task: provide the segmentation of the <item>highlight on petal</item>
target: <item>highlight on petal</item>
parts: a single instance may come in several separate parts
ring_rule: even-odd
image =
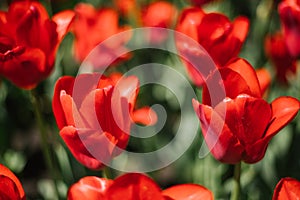
[[[55,118],[59,129],[61,129],[65,126],[67,125],[67,120],[64,113],[61,103],[60,98],[61,100],[61,91],[64,90],[66,94],[72,95],[75,78],[70,76],[65,76],[58,79],[55,85],[53,98],[52,103],[52,107]]]
[[[272,200],[295,200],[300,198],[300,182],[294,178],[286,177],[287,178],[282,178],[276,186],[275,190],[274,191]]]
[[[272,119],[270,124],[266,132],[265,137],[271,137],[275,135],[278,132],[286,125],[295,118],[300,108],[300,102],[298,99],[291,97],[280,97],[276,99],[271,103],[272,115]]]
[[[165,196],[175,200],[213,200],[213,195],[211,191],[200,185],[194,184],[183,184],[179,185],[176,185],[166,189],[162,191],[162,194]]]
[[[245,40],[248,33],[249,27],[249,19],[245,17],[241,16],[237,17],[233,22],[233,29],[232,31],[234,36],[240,40],[241,42]]]
[[[106,192],[108,188],[113,182],[114,181],[103,178],[99,178],[94,176],[88,176],[83,178],[82,178],[76,183],[71,186],[68,191],[68,200],[84,200],[82,199],[95,200],[104,199],[105,195]]]
[[[107,191],[107,198],[110,200],[121,200],[119,199],[126,200],[140,199],[147,200],[164,200],[164,198],[161,193],[161,189],[159,187],[152,179],[145,175],[137,173],[129,173],[131,174],[126,174],[117,178]]]

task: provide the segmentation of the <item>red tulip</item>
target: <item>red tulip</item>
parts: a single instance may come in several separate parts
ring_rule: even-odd
[[[94,200],[104,199],[106,194],[107,189],[111,184],[112,186],[113,181],[104,178],[100,178],[93,176],[89,176],[82,178],[76,183],[71,186],[68,191],[68,200],[76,200],[89,199],[91,200],[96,199]]]
[[[297,0],[283,0],[279,5],[278,9],[283,28],[285,41],[288,50],[291,55],[296,58],[300,56],[300,6],[300,2]]]
[[[300,182],[297,180],[292,178],[286,177],[288,178],[282,178],[276,186],[276,188],[275,188],[272,200],[290,200],[299,199],[300,197]]]
[[[290,97],[280,97],[276,99],[270,104],[261,98],[257,98],[244,94],[242,94],[233,99],[228,97],[214,107],[198,103],[195,99],[193,102],[194,108],[201,122],[202,132],[206,142],[214,157],[218,160],[225,163],[234,164],[243,161],[247,163],[255,163],[261,160],[264,156],[267,147],[270,140],[286,125],[295,117],[300,108],[300,103],[297,99]]]
[[[176,7],[171,4],[171,3],[164,1],[158,1],[148,5],[143,9],[142,16],[142,25],[145,27],[169,28],[173,25],[174,21],[175,18],[176,20],[177,11]],[[154,43],[159,43],[166,39],[168,35],[164,31],[160,31],[159,29],[157,30],[152,30],[150,34],[150,41]]]
[[[92,5],[84,3],[79,3],[75,8],[76,17],[72,25],[73,32],[75,37],[74,46],[75,44],[75,56],[79,61],[83,61],[96,46],[110,37],[121,32],[129,28],[127,27],[119,27],[118,20],[118,14],[115,10],[111,9],[101,8],[103,9],[95,9]],[[123,45],[131,38],[116,38],[108,44],[99,46],[96,49],[97,53],[95,55],[94,64],[98,67],[106,67],[115,62],[130,58],[128,54],[118,58],[116,52],[119,48],[123,48]]]
[[[237,17],[232,23],[225,15],[217,13],[206,13],[200,8],[188,8],[183,11],[177,23],[176,30],[180,32],[185,34],[193,39],[203,46],[208,53],[219,67],[223,67],[230,59],[237,57],[244,42],[248,31],[249,23],[248,19],[244,17]],[[185,55],[189,58],[197,57],[197,53],[201,55],[201,52],[193,51],[194,47],[189,47],[188,44],[183,41],[177,41],[177,46],[180,53]],[[193,82],[197,85],[201,85],[203,82],[201,75],[193,69],[193,67],[189,64],[185,63],[185,64]],[[202,62],[200,58],[198,62]],[[208,74],[204,74],[205,77]],[[201,67],[201,63],[199,64]]]
[[[2,75],[19,87],[25,89],[32,89],[41,81],[48,77],[53,68],[55,60],[55,55],[60,41],[65,34],[74,15],[72,11],[66,11],[56,14],[51,21],[43,5],[35,1],[16,1],[10,4],[8,12],[0,12],[0,24],[1,28],[0,33],[0,74]]]
[[[24,200],[26,199],[24,191],[22,186],[20,182],[16,176],[7,168],[1,164],[0,165],[0,199],[11,200]]]
[[[135,111],[134,109],[137,96],[139,83],[137,78],[133,76],[121,79],[121,75],[113,75],[107,78],[103,76],[100,78],[98,74],[87,74],[85,75],[80,75],[76,78],[66,76],[59,79],[56,83],[53,100],[53,109],[60,132],[60,134],[74,156],[80,163],[91,169],[99,169],[103,166],[103,162],[109,162],[111,158],[121,153],[121,149],[125,148],[129,139],[130,127],[132,123],[131,117],[139,123],[151,124],[155,123],[156,117],[155,113],[148,107]],[[137,116],[134,112],[138,112]]]
[[[288,84],[288,75],[291,74],[295,74],[296,72],[296,59],[293,58],[290,54],[287,47],[282,34],[281,33],[277,33],[274,35],[266,37],[265,46],[265,50],[268,57],[270,58],[274,65],[276,70],[276,76],[279,81],[284,84]]]
[[[85,199],[96,200],[100,199],[112,200],[116,200],[120,199],[125,200],[135,200],[139,199],[144,200],[153,200],[151,199],[160,200],[199,200],[203,199],[208,200],[213,199],[212,193],[207,189],[202,186],[194,184],[186,184],[178,185],[174,186],[162,191],[156,183],[152,179],[145,175],[136,173],[128,173],[130,174],[125,174],[117,178],[113,181],[108,182],[108,179],[102,179],[95,177],[86,177],[82,179],[77,183],[70,187],[68,194],[68,200]]]

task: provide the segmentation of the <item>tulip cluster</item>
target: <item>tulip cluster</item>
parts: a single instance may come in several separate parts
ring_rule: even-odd
[[[265,191],[254,184],[266,185],[271,193],[266,195],[274,200],[300,199],[300,173],[287,172],[294,155],[299,155],[298,141],[300,128],[297,116],[300,109],[299,93],[300,75],[299,69],[300,49],[300,0],[290,0],[235,3],[227,0],[189,0],[180,2],[162,1],[115,0],[110,2],[92,0],[87,3],[83,1],[69,2],[65,0],[46,1],[32,0],[9,0],[0,4],[0,144],[0,200],[23,200],[44,197],[48,199],[59,198],[74,200],[86,199],[165,200],[227,199],[230,194],[232,200],[248,197],[253,187],[257,191]],[[128,153],[148,155],[153,148],[161,147],[164,141],[163,137],[178,139],[174,133],[184,112],[189,112],[188,116],[200,121],[200,134],[193,137],[190,145],[194,148],[185,152],[178,152],[179,147],[173,144],[172,150],[144,163],[130,157]],[[187,82],[195,94],[194,99],[186,95],[185,86],[165,72],[149,69],[145,77],[131,73],[137,63],[154,63],[158,60],[164,64],[171,64],[172,68],[186,73]],[[162,171],[163,177],[147,174],[149,170],[133,172],[129,166],[125,173],[112,168],[117,165],[146,165],[161,161],[170,156],[188,154],[187,158],[183,156],[183,164],[152,170]],[[159,80],[179,86],[180,98],[191,107],[191,111],[177,109],[176,103],[167,102],[171,95],[157,87],[143,87],[144,79]],[[137,137],[146,138],[148,129],[142,129],[144,135],[132,135],[136,127],[149,128],[152,133],[158,126],[161,112],[156,112],[150,106],[158,100],[163,102],[168,119],[159,136],[153,134],[143,142]],[[212,157],[211,163],[201,161],[194,155],[196,146],[203,141]],[[140,49],[130,51],[130,44],[147,42],[153,46],[141,54]],[[17,126],[20,117],[33,128],[28,135],[16,136],[16,132],[26,132],[26,128]],[[177,50],[178,55],[165,54],[157,55],[155,45],[161,45],[158,52],[171,46]],[[244,8],[243,12],[220,12],[222,5],[226,8]],[[187,137],[182,139],[182,147],[188,140],[191,120],[182,119],[189,122],[184,131]],[[279,151],[268,152],[278,134],[284,139],[273,144]],[[273,167],[265,178],[266,171],[259,168],[264,165]],[[249,183],[240,184],[244,169]],[[260,28],[259,20],[264,20],[271,26]],[[42,183],[45,178],[51,182],[46,190]],[[139,35],[133,30],[143,30],[147,28],[144,35]],[[275,174],[276,170],[284,169],[285,163],[289,163],[287,169]],[[294,168],[300,169],[298,156]],[[35,133],[41,133],[35,145]],[[35,153],[44,160],[40,164]],[[102,178],[94,174],[102,170]],[[26,100],[32,100],[28,110]],[[56,195],[47,197],[49,190]],[[28,181],[28,174],[35,182]],[[267,13],[261,15],[261,8]],[[45,172],[41,175],[38,168]],[[285,133],[277,134],[283,129]]]

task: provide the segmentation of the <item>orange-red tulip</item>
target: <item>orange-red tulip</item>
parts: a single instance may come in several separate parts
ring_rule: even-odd
[[[297,180],[296,179],[287,177],[288,178],[282,178],[276,186],[276,188],[275,188],[272,200],[295,200],[300,198],[300,182]]]
[[[74,20],[72,24],[72,28],[75,38],[74,44],[75,50],[75,56],[79,61],[83,61],[89,54],[95,48],[96,53],[95,55],[97,62],[95,63],[96,67],[107,67],[111,64],[129,58],[129,54],[119,57],[117,57],[116,52],[118,48],[122,48],[123,46],[130,38],[117,38],[109,44],[105,45],[98,46],[98,48],[95,47],[107,39],[112,36],[128,29],[128,27],[120,27],[118,21],[118,14],[115,10],[107,8],[96,9],[91,4],[81,3],[75,6],[75,11],[76,15]]]

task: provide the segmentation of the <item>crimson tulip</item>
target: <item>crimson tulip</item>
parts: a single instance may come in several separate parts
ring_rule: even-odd
[[[288,75],[291,74],[295,74],[296,72],[296,59],[292,57],[288,50],[286,43],[285,43],[283,35],[279,32],[271,36],[267,36],[265,42],[265,50],[267,55],[271,60],[275,67],[277,80],[279,80],[281,83],[286,84],[288,83]]]
[[[281,22],[283,27],[284,37],[287,48],[290,54],[295,58],[299,57],[300,55],[300,6],[300,2],[297,0],[283,0],[279,5],[278,9],[280,17]]]
[[[130,127],[133,121],[145,124],[153,124],[156,120],[156,114],[149,107],[145,107],[140,110],[134,110],[139,84],[138,80],[134,75],[126,78],[121,78],[121,74],[114,74],[109,77],[100,76],[99,74],[83,74],[76,78],[67,76],[61,78],[57,81],[54,92],[53,103],[53,111],[59,128],[61,136],[76,159],[85,166],[91,169],[99,169],[103,166],[103,162],[107,163],[115,156],[121,153],[121,150],[125,148],[129,139]]]
[[[282,178],[278,183],[275,188],[272,200],[290,200],[299,199],[300,197],[300,182],[294,178],[286,177],[287,178]]]
[[[193,105],[201,124],[202,132],[205,140],[214,157],[218,160],[225,163],[234,164],[243,161],[247,163],[254,163],[259,161],[263,158],[269,142],[276,134],[296,116],[300,108],[300,101],[292,97],[279,97],[269,104],[261,97],[262,94],[256,73],[249,63],[242,59],[238,59],[216,72],[221,74],[222,80],[226,93],[226,97],[218,96],[211,101],[210,96],[216,95],[212,91],[208,91],[206,86],[203,90],[203,103],[201,104],[193,99]],[[213,73],[208,81],[216,81]]]
[[[218,67],[223,67],[230,60],[237,57],[248,33],[249,23],[247,18],[241,16],[237,17],[232,23],[225,15],[218,13],[206,13],[199,7],[191,7],[183,10],[177,23],[176,30],[188,36],[202,45],[211,57]],[[192,57],[198,57],[201,52],[193,51],[194,48],[184,41],[178,41],[177,39],[176,44],[180,53],[189,59],[196,60]],[[197,85],[202,85],[203,81],[203,76],[207,77],[207,74],[200,75],[189,62],[184,62],[188,72],[193,82]],[[201,67],[201,59],[198,58],[199,65]]]
[[[203,186],[194,184],[186,184],[176,185],[166,189],[162,191],[160,188],[152,179],[145,175],[137,173],[129,173],[121,176],[112,181],[106,179],[95,177],[85,177],[75,184],[69,188],[68,195],[69,200],[78,200],[83,198],[92,200],[96,200],[100,198],[110,200],[120,199],[127,200],[134,200],[138,199],[145,200],[153,200],[151,199],[160,200],[199,200],[203,199],[208,200],[213,199],[213,196],[211,192]]]
[[[22,186],[20,182],[16,176],[7,168],[4,165],[0,164],[0,199],[11,200],[24,200],[26,199],[24,191]]]
[[[120,61],[125,60],[129,58],[129,54],[123,55],[125,56],[118,57],[116,52],[119,48],[123,48],[124,44],[131,38],[116,38],[108,44],[103,45],[96,47],[102,42],[112,36],[128,29],[128,27],[120,27],[118,23],[118,14],[115,10],[106,8],[97,9],[91,5],[86,3],[79,3],[75,8],[75,19],[72,24],[72,30],[74,34],[75,38],[74,45],[75,49],[75,56],[79,61],[83,61],[91,52],[95,47],[95,59],[89,58],[94,61],[95,66],[101,68],[106,67],[113,63]]]
[[[53,16],[52,21],[49,17],[47,12],[40,2],[32,1],[15,1],[11,3],[7,12],[0,11],[0,24],[1,28],[0,33],[0,74],[9,80],[17,86],[24,89],[32,89],[41,81],[48,77],[53,68],[55,60],[55,55],[59,44],[69,27],[69,25],[75,14],[71,11],[64,11]]]

